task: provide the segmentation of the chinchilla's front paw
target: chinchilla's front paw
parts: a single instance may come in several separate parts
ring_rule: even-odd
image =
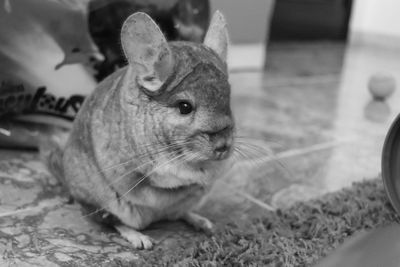
[[[122,237],[129,241],[135,249],[151,249],[153,246],[154,240],[150,237],[139,232],[127,226],[121,225],[117,226],[115,226],[115,227]]]
[[[197,230],[202,231],[208,235],[213,235],[215,232],[215,227],[213,223],[211,221],[204,217],[200,215],[190,212],[189,212],[184,215],[182,219],[192,226]]]

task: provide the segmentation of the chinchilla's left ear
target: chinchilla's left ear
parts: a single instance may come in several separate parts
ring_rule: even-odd
[[[158,94],[160,89],[172,72],[174,63],[171,51],[165,38],[160,29],[152,19],[145,13],[138,12],[127,18],[122,27],[121,34],[121,41],[124,52],[129,64],[135,72],[137,76],[136,81],[146,93],[154,95]]]
[[[213,16],[208,30],[204,40],[204,44],[216,52],[225,63],[227,59],[227,54],[229,39],[226,23],[225,19],[221,12],[216,11]]]

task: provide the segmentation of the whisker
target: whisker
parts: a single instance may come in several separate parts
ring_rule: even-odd
[[[236,144],[235,148],[237,152],[242,158],[242,159],[250,161],[253,160],[253,161],[257,161],[259,157],[256,157],[254,156],[254,151],[250,151],[249,152],[249,148],[247,146],[243,146],[243,144],[237,143]]]
[[[250,143],[246,143],[238,141],[237,144],[242,145],[237,147],[240,147],[242,150],[247,149],[247,154],[245,155],[248,155],[258,157],[263,157],[267,156],[272,157],[273,153],[270,149],[264,148],[261,147]]]
[[[167,145],[158,149],[153,151],[149,151],[137,154],[135,154],[135,156],[137,159],[141,159],[137,156],[144,157],[153,156],[158,155],[164,152],[169,150],[170,149],[178,148],[185,145],[192,143],[188,141],[189,142],[184,142],[177,144],[175,144]]]
[[[126,172],[122,175],[108,184],[107,187],[110,187],[121,180],[125,177],[129,175],[130,174],[134,173],[134,172],[142,167],[143,167],[153,162],[151,161],[149,161],[139,165],[131,170],[130,170]]]
[[[189,144],[189,142],[183,142],[185,143],[178,144],[174,144],[168,145],[150,153],[146,152],[146,153],[135,154],[135,156],[123,162],[110,166],[107,167],[98,171],[97,174],[106,172],[107,171],[120,167],[121,167],[133,162],[133,161],[142,159],[142,157],[159,155],[160,154],[168,150],[169,149],[182,146],[183,145]]]
[[[142,167],[146,166],[148,164],[152,163],[152,161],[148,161],[148,162],[143,163],[131,170],[130,170],[124,174],[122,175],[118,178],[109,183],[108,186],[109,187],[118,182],[128,175],[133,173],[135,171],[141,168]],[[167,151],[165,150],[167,149],[163,150],[163,151]],[[170,148],[169,146],[168,148]]]
[[[252,142],[259,142],[267,145],[270,144],[276,145],[284,149],[288,148],[287,147],[286,145],[280,142],[271,140],[267,140],[264,138],[260,138],[249,136],[238,135],[234,135],[235,140],[243,140],[247,142],[247,143]]]
[[[138,169],[151,163],[151,161],[149,161],[141,164],[130,170],[129,170],[116,179],[109,183],[106,188],[100,189],[103,191],[108,190],[106,189],[110,187],[114,184],[117,183],[126,177],[134,172]],[[187,144],[191,143],[189,142],[188,141],[180,144],[172,144],[164,147],[155,152],[151,153],[142,153],[147,155],[144,156],[159,154],[160,154],[167,151],[168,149],[181,146]],[[107,168],[103,170],[110,170],[117,167],[123,166],[133,161],[138,159],[137,155],[134,156],[137,156],[133,158],[126,161]],[[129,191],[124,194],[125,195],[134,188],[138,185],[145,179],[147,175],[149,175],[155,171],[155,169],[149,173],[141,178],[138,183],[133,186]],[[105,209],[100,209],[86,215],[85,214],[86,217],[94,214],[103,210]],[[103,202],[101,198],[99,203]],[[168,153],[167,156],[171,154],[172,153]],[[179,155],[177,158],[181,157],[181,155]],[[168,165],[169,162],[164,163]],[[162,166],[157,167],[161,169]],[[175,159],[174,157],[171,161]]]
[[[132,158],[128,160],[121,163],[119,163],[115,165],[110,166],[100,170],[98,173],[106,172],[106,171],[114,169],[118,167],[124,166],[128,164],[133,162],[136,158]]]
[[[180,158],[183,156],[182,154],[166,161],[154,168],[149,172],[141,177],[137,183],[133,186],[126,192],[122,195],[121,195],[119,199],[121,199],[124,197],[135,188],[142,182],[152,174],[161,168],[169,164],[175,160]]]
[[[154,168],[149,172],[141,177],[134,185],[118,198],[117,199],[117,200],[121,200],[123,198],[128,194],[141,183],[147,178],[149,177],[149,175],[155,172],[159,169],[169,164],[173,161],[182,157],[184,156],[181,154],[169,160]],[[88,217],[97,213],[105,210],[106,208],[107,207],[103,207],[83,216],[84,217]]]
[[[239,148],[241,147],[235,146],[234,147],[234,152],[236,152],[238,153],[233,155],[235,155],[240,154],[238,155],[242,156],[243,159],[247,159],[248,156],[242,152],[243,151]]]
[[[135,148],[139,149],[143,148],[152,147],[156,145],[158,145],[158,143],[142,143],[140,144],[135,144]],[[174,145],[179,143],[177,142],[186,141],[187,138],[185,137],[181,137],[183,138],[177,138],[168,140],[172,143],[168,145]],[[127,144],[123,146],[122,147],[122,148],[133,145],[131,144]],[[145,136],[144,134],[143,136]],[[166,146],[168,146],[167,144]]]
[[[268,157],[269,159],[273,159],[274,158],[274,154],[272,150],[270,149],[265,148],[261,147],[251,144],[243,144],[241,145],[245,145],[241,147],[244,149],[247,149],[248,153],[252,153],[251,155],[255,156],[259,158],[263,158]]]
[[[251,152],[253,152],[253,157],[254,155],[258,158],[253,158],[249,157],[248,160],[250,164],[254,163],[258,166],[264,163],[266,163],[265,160],[265,156],[268,156],[269,159],[276,164],[283,170],[284,170],[289,177],[293,178],[294,176],[292,172],[289,169],[282,161],[275,157],[275,156],[272,152],[272,151],[257,146],[252,144],[243,143],[241,144],[246,146],[244,147],[238,147],[238,151],[241,148],[247,148],[248,155]]]
[[[264,164],[265,162],[259,157],[254,157],[253,155],[249,155],[248,151],[244,151],[241,147],[237,146],[235,148],[238,154],[240,155],[241,159],[240,161],[246,163],[246,165],[252,168],[258,168]]]

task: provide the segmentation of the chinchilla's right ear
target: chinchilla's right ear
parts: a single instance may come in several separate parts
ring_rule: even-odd
[[[204,40],[204,44],[213,50],[218,54],[222,61],[226,62],[227,58],[229,38],[225,19],[221,12],[217,10],[214,14],[211,20],[209,28],[205,36]]]
[[[152,19],[145,13],[138,12],[133,14],[127,18],[122,27],[121,36],[122,47],[129,64],[136,74],[136,80],[139,85],[147,94],[155,95],[159,93],[160,89],[172,72],[174,63],[171,51],[163,34],[160,29]]]

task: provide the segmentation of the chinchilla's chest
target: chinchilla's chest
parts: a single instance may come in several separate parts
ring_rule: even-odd
[[[181,218],[184,214],[196,207],[208,191],[203,187],[198,185],[191,185],[189,186],[184,186],[177,188],[162,188],[151,186],[146,186],[135,192],[125,199],[129,201],[133,212],[142,218],[136,218],[146,225],[153,222],[166,219],[169,220],[173,220]]]
[[[151,207],[155,213],[155,217],[157,220],[162,219],[170,219],[174,220],[179,218],[189,211],[195,209],[206,194],[206,190],[198,186],[191,186],[187,188],[168,189],[167,193],[161,204]]]
[[[212,186],[215,176],[215,172],[198,172],[186,169],[180,170],[174,169],[173,165],[168,168],[161,168],[152,174],[149,178],[151,186],[149,190],[146,191],[147,206],[153,213],[155,220],[162,219],[177,219],[189,211],[197,207],[201,201],[209,191]]]

